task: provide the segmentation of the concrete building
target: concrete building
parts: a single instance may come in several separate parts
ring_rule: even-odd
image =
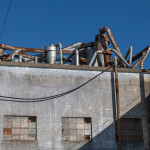
[[[0,150],[29,150],[33,149],[40,150],[118,150],[118,139],[116,123],[116,100],[115,91],[114,72],[112,68],[103,67],[60,65],[19,63],[5,62],[0,62],[0,115]],[[150,98],[150,71],[136,69],[118,68],[119,87],[120,99],[121,121],[122,150],[148,150],[149,148],[150,133],[149,129],[150,125],[150,110],[149,106]]]

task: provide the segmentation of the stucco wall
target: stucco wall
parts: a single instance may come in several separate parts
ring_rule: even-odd
[[[115,125],[114,120],[116,116],[115,105],[114,72],[105,72],[101,74],[101,71],[74,70],[42,68],[16,67],[0,66],[0,95],[6,96],[19,97],[32,98],[47,97],[59,94],[76,88],[88,81],[92,80],[75,91],[60,97],[41,102],[31,103],[24,103],[0,101],[0,148],[4,150],[6,149],[10,150],[23,149],[58,149],[71,150],[81,149],[89,150],[87,149],[96,150],[102,150],[106,149],[113,150],[117,149],[117,144],[115,134]],[[142,118],[143,136],[145,147],[148,145],[148,139],[149,141],[147,126],[147,115],[145,97],[148,97],[150,92],[150,74],[134,73],[129,73],[119,72],[119,83],[121,107],[121,113],[123,117],[132,118]],[[37,116],[37,141],[3,141],[3,129],[4,115],[36,116]],[[92,134],[93,140],[87,143],[83,142],[62,142],[62,123],[61,121],[62,117],[92,117]],[[128,144],[124,144],[124,148],[127,149]],[[138,150],[139,145],[134,149]],[[18,146],[24,147],[22,149]],[[140,146],[139,150],[141,150]]]

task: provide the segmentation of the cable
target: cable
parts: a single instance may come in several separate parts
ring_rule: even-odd
[[[3,26],[0,36],[0,40],[1,40],[4,29],[7,19],[9,12],[11,6],[12,0],[10,0],[9,6],[7,12]]]
[[[5,99],[0,99],[0,101],[4,101],[19,102],[28,102],[26,103],[33,102],[39,102],[43,101],[52,100],[52,99],[61,97],[73,92],[77,90],[85,85],[96,78],[100,75],[102,74],[111,68],[112,67],[108,68],[95,76],[81,85],[73,89],[63,93],[47,97],[39,98],[20,98],[12,97],[4,96],[0,96],[0,98],[4,98]]]

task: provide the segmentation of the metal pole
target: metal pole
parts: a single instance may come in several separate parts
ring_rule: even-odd
[[[79,66],[79,54],[78,45],[75,49],[75,65],[78,66]]]
[[[132,53],[133,49],[132,51],[132,46],[130,46],[129,51],[129,64],[130,68],[132,64]]]
[[[35,57],[34,59],[34,63],[38,63],[38,57]]]
[[[54,46],[59,47],[59,51],[60,63],[62,66],[63,62],[62,49],[62,45],[63,44],[59,43]]]
[[[143,64],[150,50],[150,48],[149,48],[143,57],[140,68],[143,69]]]
[[[115,63],[114,64],[115,78],[115,86],[116,90],[115,88],[116,93],[116,97],[117,109],[117,126],[118,140],[118,150],[122,150],[122,146],[121,133],[121,122],[120,118],[121,120],[120,106],[120,102],[119,89],[118,74],[117,62],[117,58],[115,55],[114,60]]]

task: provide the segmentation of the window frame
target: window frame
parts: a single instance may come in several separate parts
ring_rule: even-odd
[[[62,117],[62,139],[63,142],[86,142],[92,140],[92,118],[91,117]],[[64,124],[63,126],[63,119],[65,119],[63,118],[68,119],[68,123],[67,123],[69,128],[68,129],[68,136],[67,134],[68,139],[66,140],[63,139],[63,137],[66,137],[64,136],[63,135],[63,133],[65,129],[63,128]],[[76,140],[70,140],[70,137],[71,133],[70,135],[69,130],[73,130],[74,129],[70,128],[70,125],[72,124],[76,124],[76,128],[74,130],[76,130],[76,135],[75,133],[76,137]],[[83,136],[84,136],[84,140],[77,140],[77,134],[78,136],[77,132],[83,130],[84,132]],[[77,126],[80,124],[84,124],[84,129],[77,129]],[[86,123],[90,123],[90,129],[85,129],[85,125]],[[77,119],[81,119],[81,118],[85,121],[82,123],[77,123]],[[76,119],[76,123],[70,123],[69,120],[70,119]],[[85,132],[86,130],[90,130],[90,135],[86,135]],[[90,121],[89,122],[85,122],[86,118],[87,120],[90,119]],[[89,137],[85,138],[86,136],[90,136],[89,140],[88,138]]]
[[[31,141],[29,142],[33,141],[37,141],[37,116],[31,116],[23,115],[24,116],[20,115],[4,115],[3,124],[3,136],[3,141]],[[29,129],[27,130],[31,129],[35,129],[35,134],[29,134],[29,132],[28,130],[28,134],[12,134],[12,129],[20,129],[18,130],[23,129]],[[27,117],[28,119],[28,127],[21,127],[21,117]],[[20,119],[20,126],[18,127],[13,127],[13,117],[19,117]],[[11,128],[9,128],[5,127],[5,117],[11,117]],[[35,139],[31,140],[33,139],[29,139],[25,140],[26,139],[21,140],[20,137],[22,135],[34,135],[35,137]],[[8,134],[9,135],[11,135],[11,139],[9,140],[4,139],[5,137],[4,136],[6,135],[8,135],[4,133],[5,131],[5,129],[10,129],[11,134]],[[35,128],[31,127],[30,129],[29,124],[30,123],[29,120],[31,120],[31,117],[35,117],[34,118],[35,121],[31,121],[31,122],[35,122]],[[12,135],[18,135],[19,137],[19,139],[12,139]]]

